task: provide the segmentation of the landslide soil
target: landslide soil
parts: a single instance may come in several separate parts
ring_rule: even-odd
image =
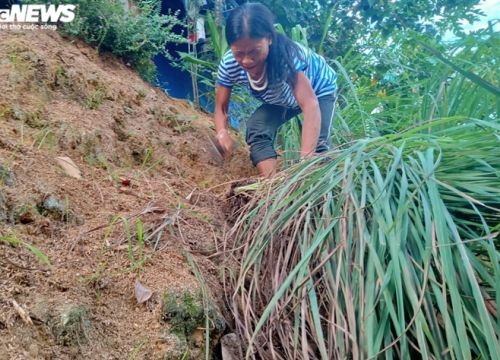
[[[231,181],[254,176],[245,147],[241,146],[232,159],[223,163],[215,154],[208,136],[214,133],[209,115],[195,110],[186,102],[170,98],[160,89],[151,86],[120,61],[110,56],[98,55],[95,50],[79,41],[63,38],[58,33],[37,31],[2,32],[0,39],[0,299],[0,359],[151,359],[200,358],[204,341],[180,340],[174,334],[163,309],[165,294],[177,294],[180,299],[188,293],[195,298],[206,288],[214,307],[231,323],[224,306],[219,257],[211,256],[219,251],[227,222],[222,206]],[[152,298],[139,305],[133,292],[136,280],[153,291]],[[57,157],[69,157],[81,173],[81,178],[72,177],[58,164]],[[76,317],[77,326],[70,331],[61,330],[57,322],[64,322],[69,308]],[[192,257],[203,278],[203,287],[196,275],[187,257]],[[141,223],[143,230],[143,265],[140,258],[141,246],[137,243]]]

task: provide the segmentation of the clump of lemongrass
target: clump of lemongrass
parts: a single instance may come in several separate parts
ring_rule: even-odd
[[[334,157],[310,159],[289,169],[279,181],[265,181],[255,192],[255,198],[239,218],[231,234],[241,259],[239,273],[234,276],[233,310],[238,331],[247,344],[246,358],[279,359],[411,358],[450,359],[493,358],[500,352],[497,310],[500,273],[498,239],[500,216],[500,189],[499,122],[469,121],[456,118],[444,118],[403,133],[356,141],[336,151]]]

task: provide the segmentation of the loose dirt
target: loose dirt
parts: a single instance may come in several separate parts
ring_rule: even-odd
[[[78,41],[63,38],[56,32],[1,32],[0,45],[0,237],[0,359],[203,359],[203,323],[183,334],[174,331],[168,319],[181,315],[192,322],[196,306],[203,306],[203,292],[210,297],[213,346],[231,321],[225,309],[218,256],[210,256],[220,251],[222,235],[227,227],[224,200],[232,181],[254,176],[245,146],[241,144],[232,159],[221,165],[213,156],[209,136],[214,133],[209,116],[191,108],[188,103],[174,99],[143,81],[123,63],[110,56],[96,54],[95,50]],[[139,305],[133,292],[136,280],[153,291],[153,297]],[[81,174],[80,179],[58,163],[57,157],[69,157]],[[172,303],[176,310],[168,309],[165,303]]]

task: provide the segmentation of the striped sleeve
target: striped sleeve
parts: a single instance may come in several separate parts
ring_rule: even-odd
[[[236,62],[233,57],[231,51],[228,51],[224,56],[219,64],[218,68],[217,77],[217,84],[230,88],[235,84],[236,80],[234,72],[235,68]]]
[[[298,46],[300,50],[299,56],[295,57],[294,62],[295,66],[295,70],[304,72],[308,67],[308,56],[307,51],[304,47],[297,43],[296,43]]]

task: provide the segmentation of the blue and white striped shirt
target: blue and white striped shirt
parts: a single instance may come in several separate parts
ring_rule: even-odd
[[[265,103],[283,106],[290,108],[297,108],[298,104],[294,96],[293,91],[287,83],[283,82],[281,85],[268,87],[262,91],[256,91],[250,86],[246,71],[238,64],[230,49],[224,56],[219,65],[217,76],[217,84],[230,88],[235,84],[239,84],[248,87],[252,95]],[[297,44],[302,52],[302,56],[304,60],[297,58],[294,60],[297,71],[304,72],[305,76],[308,78],[315,93],[318,98],[322,96],[334,93],[336,89],[336,73],[326,62],[324,58],[299,44]]]

